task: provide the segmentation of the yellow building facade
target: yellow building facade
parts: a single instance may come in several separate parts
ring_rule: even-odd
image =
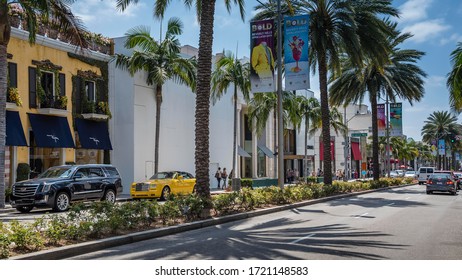
[[[10,186],[16,181],[18,165],[28,164],[31,171],[28,177],[34,177],[52,166],[77,163],[109,163],[109,152],[112,148],[110,142],[107,125],[107,120],[110,116],[108,101],[108,62],[112,57],[108,54],[80,49],[65,42],[38,35],[35,45],[28,42],[28,33],[20,29],[12,28],[12,35],[8,48],[8,82],[7,109],[6,185]]]

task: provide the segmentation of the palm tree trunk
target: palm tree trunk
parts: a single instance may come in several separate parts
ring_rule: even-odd
[[[237,178],[236,173],[237,168],[236,164],[237,152],[236,154],[237,146],[237,88],[235,84],[234,89],[234,122],[233,127],[233,153],[232,172],[232,179]],[[233,179],[232,184],[233,190],[235,190],[234,181]]]
[[[210,89],[212,62],[213,28],[215,5],[215,0],[201,1],[199,46],[198,57],[197,84],[195,123],[195,153],[196,183],[197,193],[202,197],[210,198],[209,163],[210,154],[209,151],[209,141],[210,93]]]
[[[321,107],[322,129],[322,134],[324,149],[323,158],[324,156],[324,164],[323,168],[324,176],[324,184],[328,185],[332,184],[331,147],[330,142],[330,120],[328,99],[327,80],[327,70],[326,57],[321,55],[319,58],[319,75],[320,87]]]
[[[5,151],[6,129],[6,105],[7,83],[7,46],[9,42],[11,30],[8,20],[8,6],[7,1],[1,1],[0,4],[0,209],[5,208]]]
[[[157,84],[156,89],[156,120],[155,137],[155,141],[154,162],[154,174],[158,173],[159,159],[159,149],[160,129],[161,110],[162,98],[162,86]]]
[[[304,182],[307,183],[307,178],[308,174],[307,169],[307,149],[308,133],[309,123],[308,125],[309,120],[307,116],[305,116],[305,133],[304,137],[305,143],[304,152],[305,150],[304,159],[304,166],[303,164],[304,172],[303,170],[304,176]]]
[[[378,129],[378,125],[377,120],[378,122],[377,113],[377,97],[376,92],[372,93],[372,91],[370,94],[371,98],[370,98],[372,113],[372,142],[373,164],[373,179],[375,180],[379,180],[380,175],[379,158],[379,152]]]

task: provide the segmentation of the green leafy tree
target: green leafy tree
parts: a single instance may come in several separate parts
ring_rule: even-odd
[[[210,131],[209,126],[210,120],[210,92],[212,65],[212,56],[213,34],[215,8],[216,0],[201,1],[183,0],[186,7],[191,8],[193,5],[196,9],[197,18],[200,24],[199,45],[197,76],[196,105],[195,122],[195,162],[196,172],[197,192],[200,196],[210,198],[209,165],[210,158],[209,145],[209,137]],[[167,7],[172,2],[169,0],[154,0],[154,15],[158,18],[162,18]],[[245,11],[244,4],[244,0],[224,0],[227,11],[230,12],[233,4],[238,5],[242,21],[244,19]],[[117,0],[117,7],[124,11],[131,3],[136,4],[139,0]]]
[[[390,46],[390,50],[384,53],[389,58],[384,61],[378,61],[373,57],[364,57],[363,62],[359,67],[349,59],[344,59],[342,62],[343,73],[334,79],[330,86],[331,100],[332,104],[347,104],[361,102],[368,95],[371,106],[372,114],[372,130],[373,172],[374,180],[379,180],[379,148],[378,133],[377,110],[377,100],[381,97],[386,97],[393,102],[398,98],[409,101],[411,105],[415,101],[420,101],[424,94],[423,79],[427,75],[415,64],[425,53],[416,50],[408,49],[402,49],[398,46],[413,35],[406,33],[400,34],[396,29],[396,23],[387,23],[390,29],[393,33],[384,44]]]
[[[307,98],[304,96],[296,96],[296,113],[297,117],[295,122],[296,128],[300,131],[302,121],[304,121],[305,126],[304,129],[305,133],[304,134],[304,163],[303,167],[305,180],[305,183],[308,176],[307,171],[307,164],[306,160],[307,156],[307,152],[308,136],[310,128],[310,124],[318,122],[321,118],[321,114],[320,105],[319,101],[313,97]]]
[[[425,142],[429,143],[434,142],[438,145],[439,140],[443,139],[445,143],[450,143],[451,135],[457,135],[461,134],[460,129],[460,125],[456,123],[458,119],[456,115],[454,115],[447,111],[435,111],[424,121],[424,125],[421,131],[422,139]],[[437,160],[438,168],[441,169],[441,163],[440,158],[439,149],[437,149]]]
[[[216,62],[216,68],[212,73],[212,93],[211,97],[214,104],[218,100],[224,95],[229,87],[233,85],[234,118],[233,133],[233,150],[232,178],[237,178],[236,170],[237,170],[236,162],[237,132],[237,112],[238,90],[242,93],[245,100],[247,103],[249,101],[250,87],[250,81],[249,76],[250,66],[249,62],[243,63],[233,56],[232,52],[228,52]]]
[[[6,127],[5,123],[6,107],[7,85],[7,50],[11,34],[11,30],[9,10],[14,7],[23,10],[23,15],[27,23],[27,30],[29,33],[29,42],[34,44],[36,36],[36,32],[39,21],[43,24],[52,24],[73,44],[80,47],[87,47],[87,43],[83,36],[85,29],[80,20],[73,15],[68,4],[75,2],[71,0],[36,0],[32,1],[28,0],[1,0],[0,3],[0,208],[5,208],[5,147]]]
[[[194,57],[188,59],[181,56],[181,46],[177,36],[182,34],[183,25],[180,19],[176,18],[171,18],[168,22],[167,29],[164,38],[160,43],[150,36],[150,29],[144,26],[140,26],[132,28],[126,33],[127,37],[125,44],[126,49],[134,49],[132,56],[126,56],[119,53],[116,57],[116,66],[122,69],[128,70],[132,76],[139,71],[147,71],[146,83],[149,85],[155,85],[156,109],[155,132],[155,145],[154,172],[157,173],[159,164],[159,149],[161,108],[163,97],[163,92],[162,87],[167,81],[172,80],[178,83],[188,85],[194,92],[196,84],[196,62]]]
[[[451,60],[452,68],[450,73],[448,73],[447,86],[449,90],[449,96],[450,106],[455,112],[460,113],[462,112],[462,42],[459,42],[456,49],[451,53]]]
[[[324,143],[324,184],[332,184],[332,174],[330,140],[330,125],[328,85],[328,73],[335,75],[340,74],[340,58],[344,55],[348,56],[354,66],[359,68],[363,63],[363,59],[366,54],[375,60],[382,61],[386,59],[385,55],[389,49],[388,45],[383,43],[389,33],[389,29],[380,17],[385,16],[397,16],[397,10],[391,6],[391,0],[380,0],[360,1],[346,0],[342,1],[334,0],[300,0],[291,2],[295,14],[306,14],[310,15],[309,32],[310,47],[309,52],[309,62],[313,71],[318,71],[320,88],[322,125],[322,136]],[[255,19],[275,18],[275,7],[276,1],[271,0],[266,4],[256,6],[257,13]],[[283,5],[281,10],[285,13],[290,13],[288,5]]]

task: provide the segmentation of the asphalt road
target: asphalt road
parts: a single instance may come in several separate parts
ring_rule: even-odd
[[[376,192],[327,202],[202,229],[93,252],[71,259],[113,259],[143,260],[158,259],[168,260],[239,259],[309,259],[320,260],[343,259],[390,259],[395,260],[462,259],[462,192],[455,196],[444,194],[425,195],[425,186],[414,185],[407,187]]]

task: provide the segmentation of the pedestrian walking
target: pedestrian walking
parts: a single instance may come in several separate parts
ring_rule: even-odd
[[[220,167],[218,167],[218,169],[215,174],[215,178],[216,178],[218,183],[217,187],[220,188],[221,184],[222,172]]]
[[[222,174],[221,178],[222,176],[223,181],[223,185],[222,189],[226,189],[227,183],[228,174],[227,173],[226,168],[223,168]]]

